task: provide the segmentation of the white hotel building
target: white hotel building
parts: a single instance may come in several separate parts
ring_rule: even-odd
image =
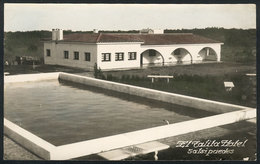
[[[97,63],[97,66],[103,70],[119,69],[138,68],[147,65],[159,64],[164,65],[176,63],[191,63],[205,61],[220,61],[221,55],[221,45],[224,43],[190,33],[187,33],[163,34],[162,32],[156,33],[152,33],[150,32],[145,34],[141,33],[76,33],[64,35],[62,30],[57,29],[52,31],[52,39],[44,40],[44,58],[45,64],[66,66],[82,68],[91,70],[94,68],[94,64]]]

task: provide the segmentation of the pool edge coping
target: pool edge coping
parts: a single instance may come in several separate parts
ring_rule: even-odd
[[[241,110],[248,108],[250,108],[254,109],[255,108],[245,106],[232,104],[218,101],[201,98],[190,96],[174,93],[163,91],[148,88],[142,87],[126,84],[115,82],[88,77],[80,75],[72,74],[70,73],[60,72],[59,77],[57,78],[80,84],[94,86],[99,88],[106,89],[118,92],[136,96],[144,97],[153,100],[157,100],[163,102],[175,104],[180,105],[197,108],[202,110],[206,110],[205,109],[199,108],[197,104],[199,103],[196,103],[196,107],[192,106],[195,104],[188,104],[187,102],[193,102],[193,103],[197,102],[206,104],[210,106],[215,105],[222,106],[228,108],[235,108]],[[222,111],[222,109],[218,109],[220,110],[214,112],[218,113],[235,111],[237,110],[226,109]],[[169,100],[169,97],[179,98],[179,101],[181,101],[181,103],[172,102],[171,103],[172,99]],[[112,88],[116,85],[120,87],[126,87],[124,88]],[[88,80],[90,81],[87,81],[93,84],[86,84],[87,83],[83,80]],[[136,93],[136,90],[142,90],[143,92]],[[160,96],[154,97],[152,97],[156,95],[154,94],[160,94]],[[212,113],[212,109],[209,109],[205,111],[211,111]],[[95,83],[94,85],[93,83],[95,82],[99,82],[99,84]],[[80,78],[80,80],[78,79],[74,79],[74,77],[76,78]],[[185,102],[187,103],[184,105],[182,104]],[[109,84],[106,86],[104,85]]]

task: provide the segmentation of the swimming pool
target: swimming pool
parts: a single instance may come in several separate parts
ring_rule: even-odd
[[[4,94],[4,133],[9,137],[29,150],[34,153],[45,159],[56,160],[65,160],[115,150],[121,151],[123,148],[141,145],[148,142],[167,138],[218,126],[229,124],[256,117],[256,109],[187,96],[164,92],[112,82],[71,74],[60,72],[46,73],[9,76],[5,77]],[[168,126],[166,122],[170,123]]]
[[[204,117],[212,114],[208,112],[200,112],[191,108],[164,103],[135,96],[132,96],[102,89],[70,83],[64,81],[52,80],[46,81],[17,83],[5,84],[4,99],[4,116],[9,120],[47,141],[57,146],[92,139],[119,134],[158,126],[165,125],[167,119],[170,123],[174,123],[182,121],[190,120],[194,118]]]

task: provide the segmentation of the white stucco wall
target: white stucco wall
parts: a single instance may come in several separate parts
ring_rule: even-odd
[[[180,48],[180,50],[179,48],[180,54],[174,54],[176,53],[174,52],[179,49],[174,49],[176,50],[170,54],[174,57],[172,59],[168,58],[170,62],[189,62],[193,60],[192,56],[187,50]]]
[[[140,43],[98,43],[97,48],[97,61],[98,67],[99,67],[104,70],[107,69],[112,69],[131,68],[140,67],[140,53],[141,49],[140,47]],[[111,61],[103,61],[102,63],[102,53],[111,53]],[[120,52],[124,53],[124,60],[122,61],[115,61],[115,53],[122,53]],[[128,52],[136,52],[136,60],[128,60]]]
[[[58,41],[57,45],[55,42],[45,42],[44,45],[44,60],[45,64],[56,65],[68,66],[73,67],[83,68],[91,70],[94,68],[94,64],[98,61],[96,59],[97,50],[97,46],[94,44],[71,43],[59,43]],[[90,52],[91,57],[91,61],[85,61],[85,52]],[[79,60],[74,60],[74,51],[78,51],[79,53]],[[65,59],[64,56],[64,51],[69,51],[69,59]],[[51,51],[51,55],[49,58],[46,53],[46,49],[50,49]]]
[[[199,54],[203,60],[213,60],[211,61],[217,60],[217,56],[215,55],[216,53],[213,49],[209,48],[206,48],[202,50],[199,52]]]
[[[185,50],[181,50],[181,58],[182,62],[188,62],[193,61],[191,62],[202,61],[204,56],[200,53],[203,48],[208,47],[214,50],[217,57],[212,56],[218,61],[220,61],[221,55],[221,43],[207,44],[186,44],[164,45],[140,45],[142,44],[137,42],[133,43],[129,42],[130,43],[99,43],[95,44],[73,43],[66,43],[44,42],[44,54],[45,64],[60,65],[74,67],[83,68],[92,70],[94,68],[94,64],[97,63],[98,67],[104,70],[114,69],[135,68],[139,68],[141,64],[141,55],[143,52],[143,64],[146,65],[150,63],[155,63],[153,64],[162,63],[176,63],[178,59],[173,54],[174,50],[180,48]],[[102,61],[102,53],[111,53],[111,61]],[[116,53],[124,53],[124,60],[120,61],[115,61]],[[128,52],[136,52],[136,60],[128,60]],[[149,56],[148,51],[146,51],[150,49],[156,50],[156,56],[153,57]],[[85,52],[91,52],[91,61],[85,61]],[[74,60],[74,51],[79,51],[79,60]],[[69,59],[64,59],[64,51],[69,51]],[[51,49],[51,56],[47,57],[46,53],[46,49]]]
[[[162,55],[158,52],[157,51],[155,56],[149,56],[149,51],[145,51],[145,52],[141,54],[143,54],[142,58],[143,56],[143,63],[144,65],[153,64],[162,63],[164,59],[163,59]]]
[[[131,68],[140,67],[141,54],[143,54],[143,62],[142,60],[143,65],[147,65],[150,63],[158,64],[164,61],[165,65],[167,63],[177,63],[177,58],[173,54],[174,50],[181,48],[181,58],[182,62],[189,62],[202,61],[203,59],[199,53],[203,48],[208,47],[213,49],[216,53],[217,57],[217,61],[220,61],[221,54],[220,53],[221,47],[221,43],[209,44],[186,44],[164,45],[140,45],[140,43],[99,43],[97,47],[98,50],[97,61],[98,66],[102,69],[110,69]],[[124,61],[115,61],[115,53],[122,52],[124,53]],[[111,53],[111,61],[102,62],[102,53]],[[137,52],[137,60],[128,60],[128,52]],[[149,56],[149,50],[151,49],[156,50],[156,56]]]
[[[208,47],[212,48],[216,53],[217,57],[217,61],[220,61],[221,55],[221,44],[219,43],[216,43],[212,44],[184,44],[166,45],[142,45],[141,48],[141,53],[149,49],[154,49],[164,56],[165,63],[173,63],[177,62],[177,59],[174,57],[173,52],[175,50],[179,48],[182,48],[187,50],[191,55],[191,56],[181,51],[182,57],[182,61],[190,61],[192,55],[192,60],[195,61],[201,61],[202,59],[202,58],[199,53],[203,48]]]

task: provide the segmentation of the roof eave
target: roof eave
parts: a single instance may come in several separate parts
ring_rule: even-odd
[[[207,42],[209,43],[179,43],[165,44],[141,44],[144,45],[185,45],[183,44],[189,45],[202,44],[219,44],[224,45],[224,43],[220,42],[211,43]]]
[[[121,43],[126,44],[134,44],[132,43],[138,44],[142,44],[145,42],[97,42],[97,44],[102,44],[100,45],[105,44],[123,44]]]
[[[50,40],[48,41],[41,41],[44,42],[48,42],[61,43],[75,43],[88,44],[96,44],[96,42],[92,42],[78,41],[72,41],[58,40],[59,41],[54,40]]]

